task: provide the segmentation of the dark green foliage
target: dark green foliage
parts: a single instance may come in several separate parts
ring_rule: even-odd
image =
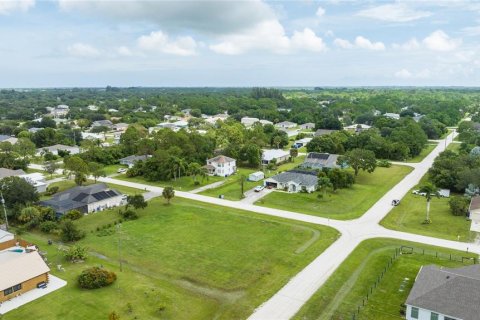
[[[453,215],[458,216],[462,216],[467,214],[469,209],[470,199],[466,197],[456,196],[454,196],[450,198],[449,203],[450,208]]]
[[[149,205],[148,204],[145,200],[143,195],[141,194],[134,194],[136,195],[131,195],[127,196],[127,209],[129,206],[133,206],[136,209],[143,209],[147,207]]]
[[[66,220],[62,222],[60,230],[61,230],[60,236],[61,236],[62,241],[69,242],[71,242],[79,240],[85,237],[85,232],[79,230],[77,226],[70,220]]]
[[[45,233],[51,233],[54,231],[59,229],[59,225],[57,222],[51,221],[45,221],[39,224],[39,226],[40,230]]]
[[[83,213],[77,210],[70,210],[72,211],[68,211],[62,218],[72,220],[77,220],[83,217]]]
[[[127,209],[119,211],[122,216],[125,220],[134,220],[138,219],[138,215],[134,210],[130,209]]]
[[[92,267],[84,270],[79,276],[78,281],[80,287],[86,289],[94,289],[108,286],[115,282],[117,277],[115,273],[107,270],[96,267]]]

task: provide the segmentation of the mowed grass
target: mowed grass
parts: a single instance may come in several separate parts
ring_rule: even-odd
[[[458,240],[468,242],[474,240],[473,236],[469,230],[471,222],[467,220],[465,216],[455,216],[451,213],[448,202],[449,198],[432,198],[430,208],[430,214],[431,224],[422,224],[426,217],[426,198],[422,196],[412,194],[411,191],[418,189],[427,182],[427,176],[424,176],[419,184],[411,190],[402,200],[399,206],[393,208],[390,213],[379,223],[387,228],[402,231],[424,235],[452,240]],[[452,196],[457,196],[453,193]]]
[[[330,245],[338,236],[338,232],[327,227],[304,224],[206,204],[175,197],[171,205],[165,205],[163,199],[151,200],[147,209],[138,211],[140,216],[138,220],[123,222],[118,230],[114,225],[120,218],[115,209],[85,216],[76,223],[87,232],[87,237],[78,243],[88,247],[91,256],[85,265],[63,263],[68,272],[59,275],[69,281],[69,286],[6,315],[5,320],[24,319],[33,313],[37,319],[106,319],[110,311],[116,310],[123,319],[245,319],[253,310],[279,290],[285,283]],[[119,278],[119,283],[107,288],[91,291],[79,290],[75,284],[76,276],[88,265],[99,265],[99,263],[115,271]],[[62,260],[55,256],[56,246],[45,246],[48,235],[28,234],[27,239],[35,242],[48,251],[49,260],[55,265]],[[120,273],[118,263],[119,254],[118,239],[121,239],[121,255],[124,271]],[[110,224],[111,235],[104,236],[96,230]],[[127,303],[132,303],[133,313],[127,311]],[[94,256],[105,258],[100,260]]]
[[[299,193],[273,192],[256,202],[257,205],[281,209],[330,218],[335,219],[345,220],[357,218],[363,214],[389,190],[408,174],[413,170],[408,166],[394,165],[389,168],[378,167],[372,174],[361,171],[356,178],[356,183],[350,188],[344,189],[340,189],[335,193],[329,193],[322,199],[318,199],[319,192],[307,193]]]
[[[144,178],[140,176],[136,177],[128,177],[124,174],[115,177],[115,179],[144,184],[148,185],[161,187],[172,186],[175,190],[186,191],[190,191],[197,188],[216,182],[226,179],[224,177],[210,176],[205,178],[197,177],[198,185],[196,185],[192,177],[188,176],[184,176],[176,179],[177,180],[163,181],[149,181]]]
[[[429,155],[438,144],[434,143],[429,143],[429,145],[428,143],[424,149],[423,148],[420,154],[412,158],[407,160],[407,162],[412,163],[417,163],[423,161],[424,158]]]
[[[363,242],[357,247],[327,281],[302,308],[293,319],[299,320],[322,319],[328,320],[353,319],[353,313],[362,302],[370,288],[375,282],[395,253],[395,249],[404,246],[415,247],[414,254],[403,254],[399,256],[385,274],[379,285],[370,296],[366,306],[361,309],[360,316],[355,318],[367,320],[378,319],[387,320],[406,319],[400,315],[400,305],[404,303],[413,285],[415,277],[422,266],[434,264],[439,266],[452,267],[459,267],[472,264],[472,260],[466,260],[465,264],[461,264],[461,256],[474,257],[474,255],[432,246],[392,239],[371,239]],[[449,260],[451,253],[458,261]],[[438,258],[434,255],[438,251]]]
[[[241,185],[240,181],[242,174],[244,177],[244,193],[253,188],[259,185],[263,185],[263,180],[259,181],[248,181],[248,174],[259,171],[258,169],[244,168],[239,168],[237,174],[227,177],[222,185],[216,188],[209,189],[202,192],[200,194],[209,196],[218,197],[219,195],[223,195],[225,199],[232,200],[242,200]],[[304,162],[305,156],[300,156],[295,158],[293,162],[289,162],[279,165],[276,170],[270,170],[266,169],[264,172],[266,178],[270,177],[277,174],[277,173],[293,169]]]

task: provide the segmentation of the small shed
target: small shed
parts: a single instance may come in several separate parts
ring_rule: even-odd
[[[264,179],[265,177],[264,173],[260,171],[252,173],[251,173],[248,178],[249,181],[259,181]]]

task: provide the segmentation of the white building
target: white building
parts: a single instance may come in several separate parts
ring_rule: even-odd
[[[24,179],[33,186],[34,186],[37,191],[37,192],[42,193],[46,191],[47,187],[46,179],[45,178],[42,174],[38,172],[33,172],[35,173],[26,174],[18,176]]]
[[[287,161],[290,157],[290,153],[291,152],[280,149],[264,149],[262,153],[262,164],[268,164],[273,160],[275,159],[277,164]]]
[[[261,121],[257,118],[248,117],[245,117],[241,118],[241,123],[246,127],[250,127],[254,125],[255,123]]]
[[[391,119],[398,120],[400,119],[400,115],[395,113],[385,113],[383,116]]]
[[[205,167],[210,175],[223,176],[227,176],[231,175],[236,172],[237,169],[236,164],[236,160],[222,155],[220,155],[213,158],[207,160],[207,163]]]
[[[285,121],[275,124],[276,129],[277,128],[288,129],[294,128],[298,125],[297,124],[289,121]]]
[[[74,155],[80,153],[80,148],[76,146],[68,146],[59,144],[51,146],[37,149],[36,155],[38,156],[42,155],[43,152],[48,151],[55,155],[58,155],[58,151],[60,150],[64,151],[69,152],[70,155]]]
[[[277,189],[283,190],[288,192],[295,193],[302,191],[310,193],[316,190],[318,183],[317,172],[286,171],[265,180],[264,185],[267,187],[271,187]]]
[[[248,180],[251,181],[259,181],[264,179],[265,177],[265,176],[264,172],[260,171],[256,171],[258,172],[254,172],[250,174],[249,175]]]
[[[89,105],[87,108],[88,110],[93,111],[98,111],[99,107],[94,105]]]

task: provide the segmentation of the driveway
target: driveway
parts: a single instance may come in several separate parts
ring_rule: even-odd
[[[251,189],[244,193],[245,197],[244,199],[240,200],[240,202],[249,204],[253,204],[254,203],[258,200],[269,194],[275,190],[266,188],[259,192],[255,192],[253,187],[252,189]]]

